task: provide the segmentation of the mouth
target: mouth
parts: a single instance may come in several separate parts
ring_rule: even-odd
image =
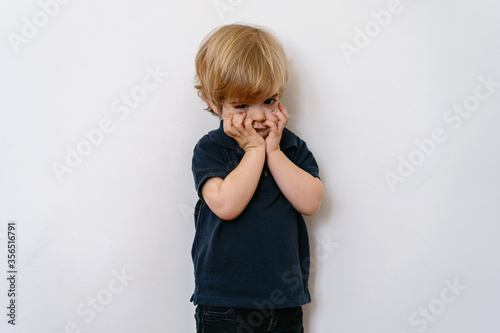
[[[264,138],[266,138],[267,137],[269,133],[268,130],[270,128],[264,127],[266,128],[255,128],[256,132],[261,136]]]

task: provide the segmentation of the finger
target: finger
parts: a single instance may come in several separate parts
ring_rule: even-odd
[[[278,126],[280,131],[282,131],[286,126],[288,122],[289,118],[288,112],[287,112],[286,108],[283,107],[279,110],[282,111],[278,113],[277,116],[279,120]]]
[[[290,118],[289,114],[287,110],[283,104],[281,103],[280,102],[278,106],[281,112],[285,117],[287,120],[287,122]]]
[[[223,120],[223,128],[225,133],[227,133],[231,130],[232,126],[232,115],[227,115]]]
[[[244,121],[244,126],[246,130],[249,130],[251,127],[253,130],[253,122],[254,120],[250,117],[246,117]]]
[[[241,131],[242,130],[243,122],[246,116],[246,113],[237,113],[239,114],[235,114],[233,118],[233,126],[239,131]]]
[[[278,109],[278,110],[273,111],[273,115],[277,118],[277,122],[281,122],[286,121],[286,119],[284,115],[281,111],[281,110]]]
[[[277,121],[278,130],[281,132],[285,127],[287,123],[287,120],[285,116],[282,112],[278,111],[275,114],[276,118],[277,116],[278,123]]]
[[[273,121],[269,120],[266,120],[263,124],[269,127],[271,131],[272,132],[277,134],[278,132],[278,128],[277,124]]]

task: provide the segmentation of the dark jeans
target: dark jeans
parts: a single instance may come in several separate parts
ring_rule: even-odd
[[[298,307],[282,309],[249,309],[209,306],[202,305],[198,305],[195,313],[197,333],[303,333],[302,307]]]

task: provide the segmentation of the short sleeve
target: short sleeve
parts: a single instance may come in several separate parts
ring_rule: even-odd
[[[304,141],[300,140],[298,149],[297,154],[297,165],[302,169],[309,173],[314,177],[319,178],[319,168],[317,163],[313,155],[309,150],[306,143]]]
[[[305,141],[301,140],[299,137],[295,136],[295,144],[293,148],[284,153],[299,167],[310,174],[314,177],[320,178],[319,175],[319,168],[317,163],[313,155],[309,150]]]
[[[208,135],[205,135],[196,145],[193,152],[192,165],[192,169],[196,190],[200,199],[203,200],[201,192],[202,187],[205,181],[213,177],[219,177],[223,179],[231,172],[229,165],[224,157],[223,147],[213,143],[210,139]]]

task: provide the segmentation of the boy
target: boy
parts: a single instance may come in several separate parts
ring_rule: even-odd
[[[309,246],[306,226],[302,214],[312,215],[319,209],[324,191],[320,180],[317,163],[304,142],[285,127],[289,119],[288,112],[280,102],[288,76],[287,58],[281,45],[271,33],[261,28],[248,25],[234,24],[217,28],[204,40],[196,57],[196,74],[198,94],[208,105],[207,110],[221,118],[219,129],[211,131],[198,142],[193,153],[192,169],[199,200],[195,209],[196,232],[192,252],[195,274],[195,290],[191,300],[197,305],[195,318],[198,332],[234,333],[238,332],[303,332],[301,306],[310,302],[308,287],[309,259]]]

